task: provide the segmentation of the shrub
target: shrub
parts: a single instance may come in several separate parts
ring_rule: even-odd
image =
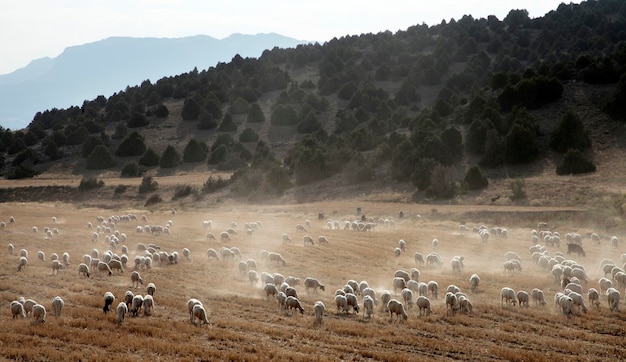
[[[222,121],[219,126],[219,131],[224,132],[236,132],[237,128],[237,126],[233,120],[232,114],[228,113],[227,112],[224,116]]]
[[[86,191],[96,189],[104,186],[104,181],[100,180],[98,180],[94,177],[86,176],[82,178],[78,187],[79,192],[80,191]]]
[[[516,179],[509,182],[509,187],[511,190],[512,194],[510,198],[514,202],[518,201],[525,200],[527,199],[527,195],[525,189],[525,181],[522,179]]]
[[[130,135],[123,140],[118,147],[114,155],[121,157],[136,156],[142,155],[146,150],[146,146],[144,143],[144,137],[134,130]]]
[[[189,141],[183,152],[183,162],[187,163],[200,162],[205,160],[208,152],[208,148],[206,144],[198,141],[192,138]]]
[[[566,152],[569,148],[583,150],[590,147],[591,143],[588,132],[585,128],[581,118],[576,113],[569,109],[561,119],[556,129],[552,132],[550,142],[550,148],[557,152]]]
[[[214,118],[209,112],[205,112],[200,115],[199,120],[199,121],[196,126],[198,130],[210,130],[216,128],[218,125],[217,121]]]
[[[176,150],[172,145],[168,145],[166,149],[161,157],[159,164],[161,168],[173,168],[179,166],[181,163],[181,158],[179,154]]]
[[[597,171],[595,164],[584,156],[580,150],[576,149],[569,149],[565,155],[561,163],[557,165],[556,172],[559,175],[568,175],[588,173]]]
[[[127,188],[127,186],[125,185],[119,185],[115,188],[114,193],[115,194],[122,194],[126,192]]]
[[[140,167],[137,163],[133,162],[132,162],[125,164],[121,171],[121,177],[138,177],[142,175],[145,171],[144,169]]]
[[[470,167],[467,172],[464,178],[464,183],[469,190],[476,190],[481,189],[487,187],[489,183],[487,179],[478,167],[474,165],[475,166]]]
[[[201,114],[202,108],[194,98],[187,98],[184,102],[183,107],[181,113],[183,120],[194,120]]]
[[[148,119],[146,118],[144,114],[140,113],[134,113],[131,117],[127,122],[127,127],[130,128],[135,128],[145,126],[147,126],[149,123]]]
[[[149,148],[148,148],[139,160],[139,165],[150,167],[159,165],[160,159],[158,155],[153,149]]]
[[[197,193],[197,190],[193,187],[189,185],[182,185],[176,187],[174,195],[172,199],[174,200],[188,196],[188,195]]]
[[[246,122],[250,123],[261,123],[265,122],[265,117],[258,103],[255,103],[250,106],[248,113]]]
[[[156,180],[155,179],[154,181],[152,176],[144,176],[141,184],[139,187],[139,193],[144,193],[154,191],[158,189],[158,184]]]
[[[442,165],[436,165],[432,171],[431,176],[431,185],[426,191],[427,196],[432,197],[439,199],[449,199],[455,196],[455,183],[449,180],[449,172],[448,168]]]
[[[81,153],[82,157],[87,158],[93,151],[98,145],[102,145],[104,144],[102,141],[100,137],[90,136],[86,138],[81,147]]]
[[[211,175],[203,185],[202,189],[202,193],[211,193],[216,191],[229,185],[230,181],[231,180],[226,180],[219,176],[217,178]]]
[[[239,136],[239,142],[245,143],[246,142],[257,142],[259,138],[258,134],[253,130],[250,128],[246,128]]]
[[[96,170],[110,168],[115,165],[115,161],[113,157],[107,147],[103,145],[98,145],[87,158],[86,168],[90,170]]]
[[[156,193],[148,197],[144,205],[144,206],[148,206],[163,202],[163,199]]]

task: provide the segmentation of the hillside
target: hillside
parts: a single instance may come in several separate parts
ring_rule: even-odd
[[[0,146],[4,153],[3,175],[10,180],[35,177],[32,181],[68,178],[76,185],[83,176],[103,179],[109,196],[118,185],[130,186],[119,193],[141,205],[153,194],[137,192],[141,177],[183,176],[169,189],[161,188],[162,202],[183,202],[185,196],[206,201],[227,198],[256,202],[278,201],[300,202],[366,195],[405,202],[486,204],[589,207],[599,209],[601,217],[619,216],[624,199],[620,178],[624,156],[624,112],[621,105],[626,91],[624,37],[626,6],[619,1],[607,0],[564,5],[540,18],[530,19],[524,10],[512,10],[505,19],[464,17],[434,26],[417,25],[403,31],[336,38],[324,44],[309,44],[287,49],[267,49],[258,59],[234,55],[229,62],[139,84],[106,98],[102,96],[74,107],[41,111],[24,131],[3,131]],[[215,197],[216,184],[203,187],[211,175],[223,175],[223,187]],[[469,170],[476,165],[488,183],[466,179]],[[524,192],[514,195],[511,182],[518,182]]]

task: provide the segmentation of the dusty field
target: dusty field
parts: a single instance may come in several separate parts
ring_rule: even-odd
[[[280,206],[223,204],[204,210],[152,211],[81,208],[61,203],[0,204],[0,220],[8,223],[0,232],[4,251],[0,252],[0,359],[13,360],[263,360],[519,360],[625,360],[623,343],[626,332],[626,312],[609,312],[604,295],[600,309],[568,318],[553,307],[552,298],[560,288],[548,273],[539,269],[530,259],[530,229],[547,214],[558,221],[558,232],[591,232],[576,217],[561,209],[543,210],[544,214],[510,207],[456,207],[344,201]],[[145,282],[139,289],[131,288],[130,267],[123,273],[116,272],[111,276],[94,272],[90,279],[78,275],[77,268],[84,255],[96,247],[101,253],[109,248],[102,233],[95,244],[86,222],[97,224],[95,217],[128,214],[147,215],[147,221],[118,222],[117,230],[127,234],[131,263],[138,243],[155,243],[168,252],[191,249],[191,261],[139,270]],[[437,281],[441,289],[439,299],[432,299],[433,315],[420,317],[417,308],[409,309],[406,322],[391,321],[378,304],[371,320],[361,314],[337,315],[333,293],[350,279],[367,281],[377,292],[394,289],[391,282],[395,269],[420,268],[420,281]],[[306,313],[293,315],[279,310],[276,301],[266,299],[261,283],[253,285],[238,272],[237,261],[208,260],[207,249],[238,246],[245,259],[256,258],[259,271],[301,278],[315,277],[327,287],[317,295],[307,293],[302,285],[296,286]],[[104,292],[114,292],[116,306],[127,290],[146,295],[145,283],[156,283],[155,308],[153,316],[128,317],[117,327],[114,313],[102,313]],[[626,250],[623,243],[615,250],[605,236],[598,247],[585,238],[586,258],[572,257],[585,266],[590,280],[583,288],[598,287],[600,259],[609,257],[621,265],[620,254]],[[354,220],[357,205],[370,217],[395,218],[395,228],[379,225],[373,233],[326,229],[326,220],[318,220],[318,211],[335,220]],[[502,308],[499,292],[505,285],[517,290],[543,289],[548,305],[527,308]],[[33,299],[46,306],[48,313],[45,324],[33,324],[32,318],[12,320],[8,305],[20,296]],[[465,291],[474,305],[473,315],[447,315],[442,295],[449,284],[455,284]],[[458,233],[459,219],[466,219],[469,227],[481,224],[479,211],[485,212],[485,225],[508,227],[509,239],[490,238],[485,244],[473,233],[463,236]],[[414,264],[414,252],[430,253],[433,237],[438,239],[443,265],[440,269]],[[185,303],[190,298],[200,299],[209,313],[209,325],[196,326],[190,323]],[[306,232],[315,238],[323,234],[330,240],[329,247],[304,247],[295,225],[309,219],[313,226]],[[510,250],[521,254],[523,271],[510,277],[504,273],[504,253]],[[135,232],[136,225],[165,225],[169,219],[173,222],[171,235],[154,236]],[[51,253],[71,253],[70,267],[53,276],[49,258]],[[29,263],[22,272],[16,272],[19,256],[7,254],[7,243],[29,251]],[[236,221],[238,233],[229,243],[206,239],[208,231],[218,235]],[[260,250],[279,251],[286,261],[286,266],[269,265],[261,260]],[[326,304],[323,326],[314,327],[313,304],[319,299]],[[453,275],[449,261],[455,255],[465,256],[465,271]],[[66,301],[60,318],[53,316],[51,301],[57,294]],[[477,272],[482,279],[477,293],[470,294],[468,277]],[[251,235],[245,235],[243,224],[261,220],[263,227]],[[407,242],[407,251],[397,258],[392,252],[401,238]],[[45,227],[58,228],[60,233],[47,240],[42,232]],[[213,220],[213,230],[204,230],[202,220]],[[282,243],[281,236],[287,232],[294,242]],[[37,261],[38,250],[46,253],[46,262]],[[406,217],[398,220],[398,208],[402,207]],[[567,248],[548,248],[551,255]],[[9,216],[15,216],[15,224],[8,224]]]

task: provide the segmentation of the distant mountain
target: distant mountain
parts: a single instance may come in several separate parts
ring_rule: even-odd
[[[237,53],[243,57],[259,57],[264,50],[276,47],[289,48],[305,42],[277,34],[271,33],[254,35],[234,34],[222,40],[202,35],[180,38],[145,38],[113,37],[92,43],[66,48],[62,54],[55,58],[43,58],[32,61],[29,65],[12,73],[0,76],[0,125],[14,130],[26,127],[36,113],[50,108],[62,108],[82,104],[85,99],[90,100],[100,95],[108,96],[125,88],[136,85],[147,79],[154,83],[163,77],[175,75],[190,71],[195,67],[201,70],[214,66],[219,62],[229,62]]]

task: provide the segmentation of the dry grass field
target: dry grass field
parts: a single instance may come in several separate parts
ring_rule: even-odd
[[[0,233],[4,245],[0,257],[0,359],[9,360],[92,360],[97,361],[146,360],[401,360],[512,360],[516,361],[567,360],[625,360],[624,342],[626,331],[626,311],[609,312],[605,296],[599,311],[577,312],[570,319],[555,308],[551,299],[561,289],[548,273],[539,269],[530,259],[530,231],[543,215],[568,215],[567,211],[545,209],[542,215],[502,206],[502,216],[484,219],[486,225],[495,220],[509,231],[508,239],[491,238],[484,244],[476,234],[459,235],[459,220],[473,213],[498,214],[486,206],[438,206],[351,201],[282,205],[244,205],[228,202],[206,209],[161,210],[80,208],[65,203],[0,203],[0,220],[8,223]],[[420,281],[438,281],[440,298],[432,300],[433,315],[420,317],[417,308],[408,309],[409,318],[404,322],[391,321],[378,304],[371,320],[362,314],[337,314],[333,293],[350,279],[367,281],[378,293],[389,289],[393,295],[392,278],[396,269],[420,268]],[[296,286],[305,311],[303,315],[279,310],[276,300],[267,300],[260,282],[253,286],[238,270],[238,261],[209,260],[206,249],[238,246],[244,259],[253,258],[258,262],[257,271],[304,278],[315,277],[326,286],[326,291],[308,295],[303,285]],[[147,221],[118,222],[116,229],[126,234],[130,260],[127,271],[110,276],[93,271],[90,279],[78,275],[78,263],[95,247],[102,253],[109,248],[102,233],[94,244],[87,222],[97,225],[96,217],[128,214],[147,215]],[[127,317],[119,327],[115,322],[115,313],[103,314],[103,294],[110,290],[116,297],[114,308],[128,290],[144,295],[146,283],[156,283],[155,308],[152,316]],[[137,243],[157,243],[163,251],[181,253],[180,263],[139,270],[145,283],[137,289],[131,286],[130,274]],[[585,266],[590,280],[583,288],[598,287],[600,260],[609,257],[621,266],[620,255],[626,247],[612,248],[605,236],[599,247],[584,239],[587,257],[569,256]],[[357,205],[370,217],[395,218],[395,228],[378,225],[373,233],[326,229],[326,220],[318,220],[318,212],[323,211],[327,219],[355,220]],[[504,285],[519,290],[543,289],[548,305],[502,308],[499,292]],[[33,324],[32,317],[12,320],[9,304],[21,296],[35,300],[47,308],[46,324]],[[443,294],[450,283],[467,293],[474,306],[473,314],[447,315]],[[430,253],[433,238],[437,238],[444,265],[438,269],[414,264],[414,252]],[[186,303],[190,297],[201,300],[208,312],[209,325],[190,324]],[[315,239],[321,234],[329,238],[329,246],[303,246],[302,236],[295,226],[310,219],[312,227],[306,232]],[[511,250],[521,254],[523,272],[510,276],[503,271],[504,253]],[[172,220],[171,235],[154,236],[134,231],[137,225],[163,225]],[[50,254],[69,252],[71,265],[52,276]],[[287,262],[285,266],[270,265],[261,260],[260,250],[279,252]],[[561,234],[572,230],[583,234],[592,230],[578,227],[576,218],[563,217],[558,227]],[[314,325],[313,304],[319,299],[327,305],[322,326]],[[449,260],[456,255],[465,257],[465,271],[454,275]],[[231,242],[221,242],[218,235],[235,221],[238,225]],[[57,294],[66,301],[60,317],[54,317],[51,301]],[[469,276],[476,272],[482,277],[477,294],[469,293]],[[243,224],[260,220],[264,226],[250,236],[245,233]],[[20,248],[29,251],[28,263],[22,272],[17,271]],[[406,240],[407,251],[397,258],[393,252],[400,239]],[[42,232],[45,227],[58,228],[59,233],[48,240]],[[191,261],[182,260],[182,248],[191,249]],[[203,229],[202,220],[213,220],[213,230]],[[36,259],[38,250],[46,253],[46,263]],[[282,233],[288,233],[294,242],[282,243]],[[15,245],[15,255],[7,254],[8,243]],[[207,240],[207,232],[216,234],[218,240]],[[466,221],[469,227],[480,225],[478,220]],[[551,255],[566,248],[548,248]],[[8,224],[9,215],[15,217],[16,223]],[[406,217],[398,219],[400,206]]]

